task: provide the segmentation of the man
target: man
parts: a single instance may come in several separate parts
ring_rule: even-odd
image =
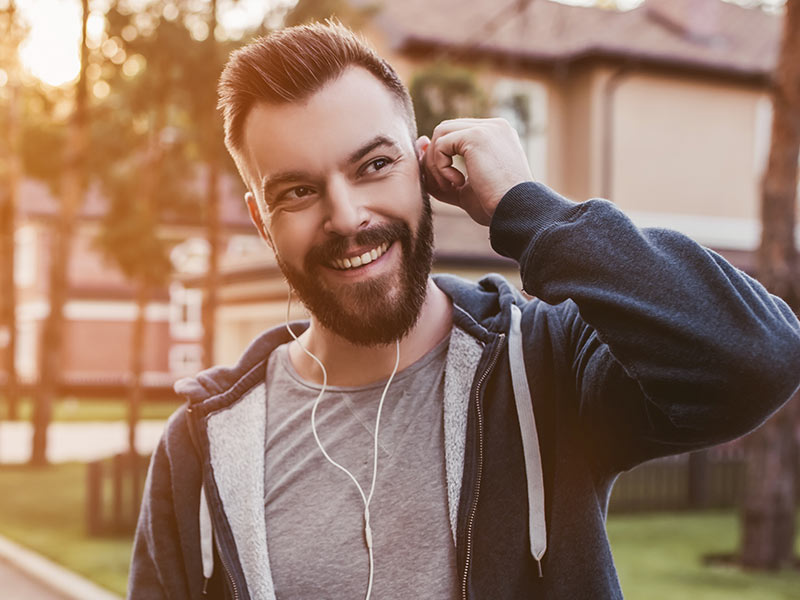
[[[233,369],[213,369],[175,385],[188,403],[173,416],[153,457],[135,543],[130,582],[131,598],[370,598],[622,598],[605,531],[605,515],[613,481],[620,472],[653,457],[696,449],[734,438],[756,427],[794,392],[800,372],[800,326],[787,306],[718,256],[673,231],[639,229],[604,199],[575,203],[534,182],[517,137],[504,121],[461,119],[441,123],[430,139],[417,138],[410,98],[393,70],[350,32],[338,25],[311,25],[276,32],[234,53],[221,77],[220,94],[227,145],[248,188],[246,199],[253,221],[274,254],[290,286],[310,312],[310,322],[281,327],[259,336]],[[432,233],[429,195],[462,208],[477,222],[487,226],[494,249],[517,260],[530,302],[497,275],[474,285],[446,275],[430,279]],[[463,156],[467,177],[451,165],[454,155]]]

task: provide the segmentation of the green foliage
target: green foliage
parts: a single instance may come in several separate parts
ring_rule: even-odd
[[[201,41],[192,36],[190,26],[208,21],[206,4],[176,3],[177,15],[170,19],[163,18],[167,3],[153,0],[141,11],[132,12],[126,1],[115,0],[106,14],[105,39],[119,46],[128,58],[145,64],[137,73],[125,68],[126,62],[101,58],[103,79],[109,84],[112,93],[94,108],[92,166],[111,202],[97,243],[128,277],[155,285],[164,284],[170,272],[169,245],[159,233],[159,223],[176,220],[200,224],[204,215],[203,197],[199,192],[202,173],[198,163],[212,160],[225,167],[221,122],[215,111],[216,83],[224,57],[212,40]]]
[[[435,126],[444,120],[460,117],[478,117],[486,115],[487,103],[485,95],[479,86],[472,71],[462,67],[455,66],[442,62],[437,62],[418,70],[412,78],[409,91],[414,105],[419,134],[430,136]]]

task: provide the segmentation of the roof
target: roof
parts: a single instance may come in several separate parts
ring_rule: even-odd
[[[771,73],[777,61],[782,22],[781,17],[756,9],[749,9],[718,0],[649,0],[635,9],[623,12],[601,8],[570,6],[547,0],[405,0],[384,2],[375,22],[387,36],[390,43],[398,52],[421,52],[444,51],[451,56],[488,57],[531,64],[563,64],[594,57],[599,57],[715,72],[742,77],[763,77]]]

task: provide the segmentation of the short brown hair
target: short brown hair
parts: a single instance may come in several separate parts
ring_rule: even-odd
[[[406,114],[413,141],[416,136],[416,126],[412,102],[407,89],[391,66],[383,59],[361,38],[338,22],[328,21],[281,29],[259,38],[234,52],[225,67],[218,85],[218,106],[224,118],[225,144],[244,177],[240,160],[243,141],[243,124],[251,108],[259,101],[278,103],[294,102],[306,99],[340,74],[349,66],[360,66],[369,71],[399,99]]]

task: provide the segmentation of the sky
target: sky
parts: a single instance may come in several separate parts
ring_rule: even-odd
[[[73,81],[79,72],[80,6],[79,0],[16,0],[18,9],[31,29],[20,50],[20,58],[26,70],[40,80],[50,85],[57,86]],[[235,3],[231,0],[219,0],[220,23],[235,36],[248,28],[256,26],[263,18],[267,6],[279,4],[290,5],[297,0],[240,0]],[[103,24],[102,13],[107,0],[90,0],[90,10],[97,11],[91,13],[88,25],[88,37],[97,39],[102,33]],[[644,0],[617,0],[617,5],[623,9],[635,8]],[[557,0],[564,3],[575,5],[592,5],[596,0]],[[764,0],[776,4],[781,4],[784,0]],[[9,0],[0,0],[1,9]],[[148,0],[129,0],[132,4],[138,1],[144,3]],[[4,78],[4,73],[0,72],[0,83]],[[194,0],[201,4],[208,0]],[[745,3],[749,0],[738,0]]]

